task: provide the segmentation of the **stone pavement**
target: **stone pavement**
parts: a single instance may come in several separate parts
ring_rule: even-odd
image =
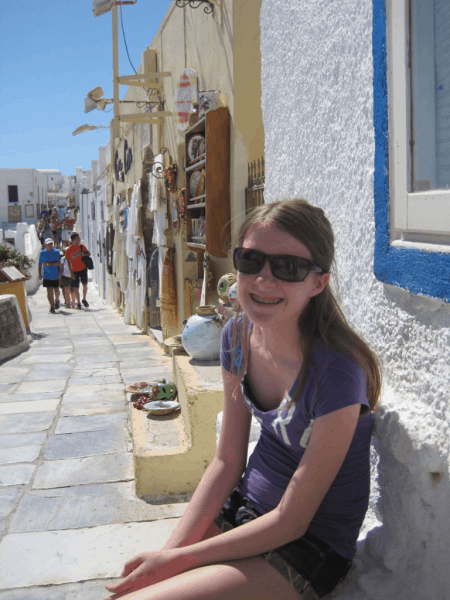
[[[29,299],[32,316],[31,328],[33,340],[29,350],[0,364],[0,591],[0,600],[98,600],[107,595],[103,585],[119,575],[125,562],[138,552],[161,548],[185,509],[187,497],[163,498],[138,499],[134,493],[132,450],[128,414],[132,407],[126,402],[125,386],[135,381],[171,376],[171,363],[148,337],[135,327],[125,325],[121,316],[112,308],[103,304],[92,288],[88,292],[89,308],[80,311],[62,308],[55,314],[50,314],[44,288],[40,288],[37,294]]]

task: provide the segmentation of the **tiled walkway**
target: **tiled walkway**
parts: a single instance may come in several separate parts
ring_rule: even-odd
[[[61,308],[56,315],[50,314],[45,292],[42,288],[30,299],[33,341],[29,350],[0,364],[0,591],[0,600],[99,600],[106,595],[104,585],[120,573],[124,562],[140,551],[161,548],[184,510],[186,503],[163,504],[164,498],[146,502],[134,496],[132,453],[125,390],[125,385],[138,380],[171,376],[170,362],[150,340],[135,327],[125,325],[121,316],[113,309],[103,304],[93,290],[89,291],[90,308],[79,311]]]

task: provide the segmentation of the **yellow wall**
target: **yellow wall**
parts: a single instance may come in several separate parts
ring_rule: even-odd
[[[260,101],[261,91],[260,74],[259,13],[262,0],[223,0],[221,8],[215,7],[215,17],[205,14],[202,9],[180,8],[172,3],[149,48],[156,51],[156,63],[150,66],[160,72],[169,71],[172,76],[158,80],[164,84],[164,110],[173,110],[175,88],[185,68],[191,68],[197,70],[199,90],[218,90],[225,94],[230,113],[231,141],[230,190],[230,210],[233,232],[242,223],[248,174],[248,162],[261,157],[264,151],[264,136]],[[165,338],[181,332],[182,323],[188,316],[185,299],[185,278],[197,279],[197,263],[185,262],[185,255],[188,249],[183,237],[184,229],[183,225],[175,236],[169,228],[166,245],[175,247],[175,265],[177,281],[178,327],[163,327]],[[152,125],[153,153],[157,155],[161,146],[168,147],[173,161],[178,163],[179,170],[178,187],[184,187],[184,176],[179,147],[184,143],[184,132],[180,132],[171,117],[166,117],[162,127]],[[129,191],[142,175],[141,125],[121,124],[120,152],[125,137],[133,149],[133,161],[132,166],[123,183],[114,181],[115,191]],[[216,302],[215,288],[219,277],[233,268],[229,258],[221,259],[211,257],[210,267],[215,274],[214,282],[209,291],[207,302]],[[125,96],[127,100],[146,100],[146,93],[140,88],[130,86]],[[121,104],[121,114],[139,111],[134,104]],[[143,72],[143,62],[138,71]]]
[[[0,295],[11,294],[15,295],[18,301],[21,311],[25,325],[28,329],[29,325],[26,296],[25,287],[24,282],[19,281],[15,282],[4,282],[0,283]]]
[[[242,222],[245,209],[245,191],[248,181],[248,164],[264,156],[264,133],[261,103],[261,65],[259,16],[262,0],[248,0],[234,3],[233,29],[234,33],[234,80],[235,86],[234,103],[235,107],[234,116],[234,133],[232,161],[232,179],[234,190],[234,197],[232,203],[232,239],[236,234],[237,230]]]
[[[173,414],[173,426],[177,432],[178,444],[165,447],[161,444],[149,444],[147,412],[132,410],[132,429],[134,452],[133,451],[136,482],[136,493],[140,496],[164,495],[195,490],[216,451],[216,422],[218,413],[223,410],[223,398],[221,368],[217,366],[195,367],[190,362],[190,357],[183,354],[173,356],[174,381],[177,386],[181,411]]]

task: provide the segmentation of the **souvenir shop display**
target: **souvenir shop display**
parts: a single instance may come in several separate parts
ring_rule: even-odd
[[[126,390],[132,393],[131,399],[135,408],[139,410],[143,409],[145,404],[155,401],[163,402],[168,401],[173,401],[177,396],[177,389],[175,384],[171,381],[167,381],[165,379],[153,383],[145,381],[140,382],[127,386]]]
[[[187,155],[189,159],[189,163],[196,160],[205,154],[206,145],[205,138],[204,134],[194,134],[190,139],[187,146]]]
[[[186,214],[186,239],[189,249],[201,254],[206,251],[213,256],[223,258],[227,257],[226,242],[230,233],[230,180],[230,119],[228,108],[222,106],[214,110],[210,110],[192,127],[185,132]]]

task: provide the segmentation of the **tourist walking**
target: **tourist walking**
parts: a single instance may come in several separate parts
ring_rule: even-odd
[[[62,225],[62,230],[61,237],[63,249],[65,252],[65,250],[70,244],[70,233],[71,233],[67,227],[66,220],[65,218]]]
[[[60,287],[61,287],[65,302],[65,308],[75,308],[75,293],[71,287],[71,274],[69,264],[69,259],[66,258],[64,254],[61,257],[61,261],[62,267],[60,273]]]
[[[60,275],[61,264],[60,259],[60,252],[54,246],[53,238],[47,238],[45,241],[45,247],[41,250],[39,258],[39,279],[43,281],[43,285],[47,290],[47,296],[50,306],[50,312],[53,313],[60,307],[59,295]]]
[[[57,210],[54,208],[51,215],[50,219],[50,223],[53,234],[55,247],[59,248],[60,243],[61,231],[61,227]]]
[[[79,285],[81,280],[83,288],[83,297],[82,302],[85,307],[89,307],[89,304],[87,300],[88,274],[87,269],[82,259],[85,256],[90,256],[90,253],[85,246],[80,243],[80,237],[78,233],[74,232],[70,236],[71,240],[71,244],[66,250],[65,255],[68,260],[71,278],[71,291],[74,293],[78,309],[82,308],[80,300]],[[73,304],[73,296],[72,298],[72,306]]]
[[[49,238],[51,238],[54,242],[54,237],[52,228],[50,222],[48,215],[43,217],[44,221],[44,240],[43,247],[45,247],[45,240]]]
[[[327,597],[349,570],[356,548],[356,543],[368,506],[370,482],[370,447],[374,409],[380,393],[380,371],[373,353],[346,321],[329,285],[334,258],[334,234],[323,211],[301,199],[264,204],[251,212],[241,228],[233,255],[238,287],[238,313],[223,327],[221,360],[224,383],[224,407],[222,427],[216,456],[208,467],[183,516],[163,550],[139,554],[125,564],[121,582],[105,586],[123,600],[232,600],[243,599],[274,600],[314,600]],[[247,456],[252,414],[261,423],[261,436],[247,464]]]
[[[41,247],[43,250],[45,243],[45,226],[46,228],[45,220],[42,216],[37,224],[37,232]]]

